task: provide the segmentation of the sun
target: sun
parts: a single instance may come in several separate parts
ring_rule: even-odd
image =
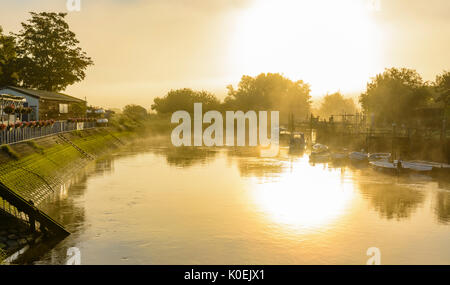
[[[364,88],[367,81],[380,70],[379,62],[380,44],[380,34],[365,0],[345,0],[341,1],[329,0],[259,0],[254,2],[253,6],[240,13],[236,20],[236,28],[231,47],[231,60],[233,64],[233,70],[237,76],[243,74],[256,75],[262,72],[280,72],[294,80],[301,79],[311,84],[313,95],[340,90],[344,92],[352,92]]]

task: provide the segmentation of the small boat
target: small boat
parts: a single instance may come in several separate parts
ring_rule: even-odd
[[[432,169],[450,170],[450,164],[434,162],[418,160],[413,160],[415,161],[410,161],[410,163],[413,163],[419,165],[421,165],[430,166],[434,168]]]
[[[302,150],[304,149],[306,145],[305,138],[303,133],[295,132],[293,133],[292,133],[289,144],[290,150]]]
[[[319,154],[328,153],[329,151],[329,150],[328,146],[321,144],[315,144],[312,148],[312,153],[310,154]]]
[[[349,155],[349,159],[352,161],[359,162],[363,162],[368,160],[368,153],[364,152],[364,150],[360,151],[362,152],[351,152]]]
[[[336,152],[331,154],[331,158],[334,160],[343,160],[347,158],[348,156],[348,154],[344,152]]]
[[[429,172],[433,170],[433,168],[432,166],[418,163],[405,161],[402,161],[402,167],[413,171],[422,172]]]
[[[312,151],[310,156],[310,160],[313,161],[317,162],[319,161],[323,162],[329,160],[330,158],[330,154],[328,146],[321,144],[316,144],[312,147]]]
[[[372,154],[368,154],[368,160],[371,161],[376,161],[383,160],[387,161],[390,160],[391,156],[391,154],[389,153],[370,153]]]
[[[400,161],[396,160],[392,162],[384,160],[379,160],[377,161],[373,161],[369,162],[370,165],[376,169],[381,170],[393,171],[398,173],[399,172],[409,171],[414,172],[418,172],[422,173],[431,172],[432,168],[431,166],[422,165],[410,162],[404,161]]]
[[[345,160],[349,157],[348,150],[345,148],[340,151],[334,152],[331,155],[332,160],[337,161],[341,161]]]
[[[368,163],[373,167],[378,170],[382,170],[397,171],[397,163],[386,161],[372,161]]]

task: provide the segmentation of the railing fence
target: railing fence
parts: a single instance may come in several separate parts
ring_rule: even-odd
[[[23,141],[55,134],[71,131],[78,130],[88,129],[96,127],[97,123],[95,122],[76,122],[76,123],[64,121],[56,121],[53,125],[43,126],[31,126],[25,127],[25,126],[13,128],[2,130],[0,130],[0,145],[17,143]]]

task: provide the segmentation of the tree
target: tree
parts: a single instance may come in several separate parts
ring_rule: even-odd
[[[175,112],[180,110],[184,110],[193,113],[193,109],[194,103],[202,103],[202,108],[204,111],[213,110],[217,110],[220,106],[220,101],[212,94],[208,92],[204,91],[195,91],[191,89],[185,88],[183,89],[171,90],[168,94],[162,98],[155,98],[154,103],[151,107],[151,109],[156,111],[160,114],[166,114]]]
[[[143,107],[139,105],[136,105],[132,104],[130,105],[126,105],[123,110],[123,115],[124,115],[135,121],[141,121],[146,119],[148,115],[147,110]]]
[[[329,118],[331,115],[344,114],[344,113],[351,114],[355,113],[357,110],[356,106],[354,102],[351,98],[344,98],[340,92],[335,92],[337,93],[326,95],[323,99],[321,105],[319,109],[319,115],[324,118]]]
[[[247,111],[250,110],[275,110],[280,111],[280,116],[281,120],[287,120],[291,113],[298,117],[304,117],[310,113],[310,86],[302,81],[293,81],[277,73],[263,73],[255,77],[247,76],[243,76],[240,81],[236,90],[230,85],[227,87],[229,91],[224,103],[225,108],[230,109]]]
[[[94,63],[78,45],[79,43],[74,33],[70,31],[69,26],[65,20],[67,14],[63,13],[35,13],[31,12],[31,18],[26,23],[22,23],[22,30],[16,35],[17,39],[17,49],[20,67],[22,86],[50,91],[59,91],[63,90],[68,86],[85,78],[85,69]]]
[[[450,72],[445,70],[442,74],[437,76],[434,85],[436,90],[438,94],[438,98],[435,100],[438,102],[443,102],[445,106],[449,106],[450,104]]]
[[[10,85],[17,85],[18,79],[19,79],[17,63],[17,56],[14,37],[10,36],[3,35],[2,27],[0,27],[0,87]]]
[[[360,102],[366,114],[375,116],[375,121],[379,124],[404,123],[408,124],[413,117],[416,109],[426,105],[431,97],[430,89],[423,81],[420,75],[414,70],[404,68],[400,69],[393,68],[386,69],[384,73],[376,75],[367,85],[366,92],[360,95]]]
[[[84,102],[76,102],[78,103],[73,103],[71,104],[72,112],[75,116],[79,116],[83,117],[86,116],[87,108],[86,103]]]

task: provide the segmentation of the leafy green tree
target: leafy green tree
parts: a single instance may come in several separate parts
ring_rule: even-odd
[[[0,27],[0,86],[17,85],[18,79],[19,79],[17,61],[17,56],[14,37],[4,35],[3,32],[2,27]]]
[[[343,113],[350,114],[354,114],[357,110],[356,106],[352,98],[344,98],[340,92],[335,93],[324,96],[321,105],[319,109],[319,114],[323,118],[328,118],[332,115],[345,114]]]
[[[31,12],[31,18],[26,23],[22,23],[22,30],[16,35],[17,39],[17,49],[21,72],[22,86],[51,91],[59,91],[63,90],[68,86],[85,78],[85,69],[94,63],[78,45],[79,43],[74,33],[70,30],[65,18],[67,14],[63,13],[35,13]]]
[[[224,107],[228,109],[248,111],[249,110],[275,110],[280,111],[280,120],[287,120],[290,114],[300,118],[306,117],[309,113],[311,104],[310,99],[310,86],[302,81],[293,81],[277,73],[263,73],[255,77],[247,76],[243,76],[240,81],[236,90],[232,86],[228,86],[228,96],[225,98]]]
[[[416,109],[426,105],[432,97],[428,86],[423,81],[420,75],[414,70],[404,68],[400,69],[392,68],[386,70],[381,74],[376,75],[367,85],[366,92],[360,95],[360,102],[365,112],[369,115],[373,114],[377,124],[403,123],[408,124],[414,116]]]
[[[140,121],[144,120],[148,117],[148,113],[146,109],[143,107],[139,105],[129,104],[131,105],[126,105],[123,110],[123,115],[135,121]]]
[[[220,101],[212,94],[208,92],[204,91],[195,91],[191,89],[185,88],[184,89],[172,90],[165,96],[162,98],[155,98],[154,103],[151,107],[152,110],[154,110],[160,114],[167,114],[182,110],[189,111],[187,112],[193,113],[193,107],[194,103],[202,103],[203,112],[204,111],[220,109]]]

